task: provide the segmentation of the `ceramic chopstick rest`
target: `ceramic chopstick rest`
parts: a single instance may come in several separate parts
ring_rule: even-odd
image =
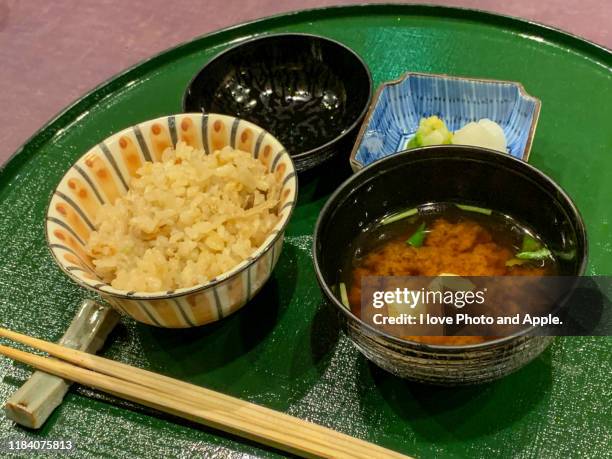
[[[11,396],[6,403],[4,409],[7,417],[22,426],[34,429],[40,428],[55,409],[59,406],[70,387],[71,383],[63,379],[40,371],[35,371],[26,383]],[[110,333],[118,322],[119,316],[114,310],[107,306],[101,305],[91,300],[85,300],[80,307],[71,324],[59,343],[67,347],[91,353],[95,353],[101,349]]]

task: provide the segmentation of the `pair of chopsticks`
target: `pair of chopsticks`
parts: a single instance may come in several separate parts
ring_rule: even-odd
[[[0,354],[33,367],[37,369],[145,406],[297,455],[306,457],[347,458],[405,458],[406,456],[301,419],[191,384],[97,356],[0,328],[0,336],[47,353],[55,359],[26,352],[0,344]]]

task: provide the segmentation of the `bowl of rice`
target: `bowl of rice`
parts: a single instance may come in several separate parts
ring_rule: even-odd
[[[140,123],[116,133],[89,150],[68,170],[53,193],[46,216],[46,238],[53,257],[63,271],[78,284],[99,294],[118,311],[140,322],[159,327],[180,328],[199,326],[226,317],[242,307],[258,292],[269,278],[281,253],[285,229],[297,200],[297,180],[292,159],[276,138],[255,124],[229,116],[214,114],[177,114]]]

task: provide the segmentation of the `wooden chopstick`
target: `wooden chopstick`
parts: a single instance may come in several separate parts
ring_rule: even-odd
[[[149,407],[295,454],[308,457],[353,458],[392,458],[407,457],[398,453],[303,420],[220,393],[121,363],[0,328],[0,336],[36,348],[64,361],[51,359],[0,345],[0,354],[27,364],[41,370]]]
[[[44,351],[54,356],[100,373],[126,380],[156,390],[166,392],[173,396],[180,396],[182,401],[190,401],[199,400],[222,409],[232,408],[231,416],[244,410],[244,402],[238,399],[218,393],[171,378],[106,359],[79,352],[70,352],[73,350],[55,344],[0,328],[0,337],[6,337],[16,341]],[[283,426],[291,426],[297,419],[269,409],[248,403],[250,411],[244,415],[249,420],[255,418],[264,425],[277,422],[274,418],[269,417],[271,413],[287,419],[283,419]],[[318,425],[307,423],[306,429],[312,430],[310,442],[317,442]],[[218,399],[223,399],[225,403],[218,405]]]

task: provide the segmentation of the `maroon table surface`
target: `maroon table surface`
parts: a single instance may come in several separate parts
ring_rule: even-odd
[[[207,0],[201,1],[129,0],[64,0],[60,2],[39,0],[0,0],[0,165],[4,163],[27,138],[67,105],[100,83],[126,68],[163,50],[220,28],[266,16],[301,9],[343,4],[357,4],[363,1],[315,0]],[[583,0],[576,2],[565,0],[429,0],[425,3],[481,9],[524,18],[562,29],[612,49],[612,0]]]

